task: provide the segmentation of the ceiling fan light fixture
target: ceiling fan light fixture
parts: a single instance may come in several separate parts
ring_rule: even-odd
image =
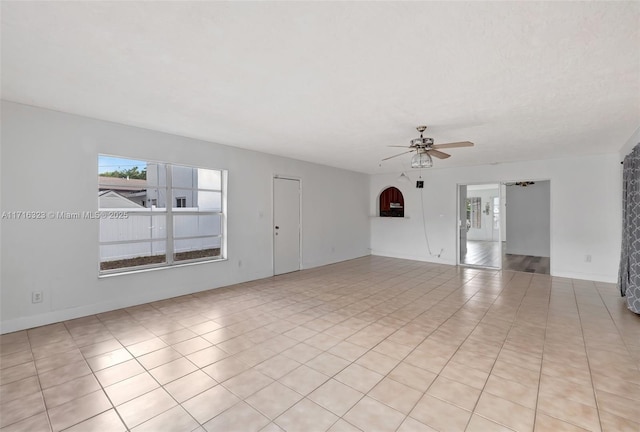
[[[447,143],[434,145],[434,140],[429,137],[423,137],[423,133],[426,129],[426,126],[418,126],[417,129],[420,134],[419,138],[410,139],[410,146],[399,146],[393,145],[388,147],[398,147],[406,149],[403,153],[398,154],[382,159],[381,162],[406,154],[416,152],[411,161],[411,168],[429,168],[433,166],[432,156],[441,159],[448,159],[451,155],[440,150],[444,148],[474,147],[473,143],[468,141]]]
[[[410,146],[417,147],[431,146],[434,142],[432,138],[426,137],[427,138],[420,136],[422,137],[411,139],[410,142]]]
[[[433,161],[430,155],[425,151],[419,151],[411,158],[411,168],[431,168],[433,165]]]

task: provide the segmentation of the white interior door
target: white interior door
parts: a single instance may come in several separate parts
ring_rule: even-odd
[[[295,179],[274,178],[274,274],[276,275],[296,271],[300,269],[300,224],[301,220],[300,211],[300,200],[301,194],[300,181]]]

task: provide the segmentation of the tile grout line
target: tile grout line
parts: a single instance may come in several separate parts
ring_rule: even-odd
[[[53,426],[50,417],[49,412],[44,394],[44,390],[41,383],[37,365],[36,363],[36,359],[33,354],[33,348],[31,344],[31,339],[28,332],[26,333],[30,352],[36,374],[36,378],[38,382],[38,386],[40,389],[41,396],[44,407],[47,420],[49,427],[53,432]]]
[[[111,405],[112,408],[124,426],[126,431],[128,432],[131,430],[124,421],[124,420],[116,408],[115,404],[113,402],[106,391],[101,381],[97,377],[95,372],[88,363],[88,359],[85,355],[80,349],[80,347],[77,347],[83,357],[84,360],[90,370],[93,377],[99,385],[101,390]],[[97,320],[101,323],[109,334],[116,340],[120,343],[113,333],[100,318],[97,313],[95,316]],[[99,413],[94,416],[83,420],[76,424],[79,424],[92,418],[96,417],[103,413]],[[65,327],[70,334],[75,344],[75,340],[71,334],[68,327],[64,322]],[[76,425],[72,425],[68,427],[72,427]],[[105,353],[99,354],[96,357]]]
[[[368,353],[375,350],[373,349],[382,343],[390,337],[390,336],[408,325],[418,317],[415,317],[414,319],[406,323],[401,327],[399,328],[390,335],[386,337],[371,348],[370,348],[361,355],[355,359],[348,365],[344,367],[341,371],[345,369],[354,364],[356,364],[357,360],[358,360],[363,357]],[[445,320],[437,327],[427,334],[417,346],[415,347],[398,362],[399,363],[403,361],[412,353],[416,350],[418,346],[422,343],[432,334],[449,320],[453,314],[450,317]],[[418,316],[420,316],[427,312],[429,310],[435,307],[439,303],[443,301],[448,297],[456,292],[461,287],[458,287],[440,300]],[[358,399],[358,401],[352,405],[352,406],[345,414],[345,415],[356,405],[363,399],[366,397],[371,390],[367,391],[369,392],[364,393],[362,397]],[[436,286],[435,286],[425,294],[425,295],[434,290],[438,287],[442,285],[447,282],[444,282],[440,284]],[[338,380],[338,382],[342,383],[342,384],[355,390],[361,393],[360,391],[354,388],[348,384],[346,384]],[[339,419],[341,419],[351,425],[353,424],[349,422],[345,419],[344,418],[344,414],[343,416],[339,416]],[[468,300],[459,307],[456,311],[457,311],[463,308],[464,306],[471,298],[468,299]],[[388,377],[391,372],[391,371],[384,375],[383,374],[383,379],[388,378]],[[334,378],[340,371],[339,371],[331,377],[328,379],[334,379]],[[361,330],[367,327],[365,326],[357,331],[357,332],[351,335],[352,336],[357,333]],[[409,413],[403,416],[406,417],[402,420],[404,421],[408,416],[409,418]],[[393,408],[388,406],[387,404],[380,402],[381,403],[386,406],[390,408],[396,410]],[[370,323],[368,324],[370,325],[375,323],[380,320],[378,320]],[[402,292],[404,292],[408,291],[412,288],[409,288]],[[423,393],[423,397],[424,395],[428,389],[428,388]],[[467,282],[473,279],[473,278],[468,279],[470,280],[464,281]],[[348,341],[345,339],[343,339],[343,343],[344,342]],[[447,280],[452,280],[455,276]],[[307,398],[307,396],[303,396],[303,399]],[[386,314],[385,317],[390,315],[391,314]],[[371,309],[371,307],[370,306],[367,310]],[[365,347],[358,345],[359,346],[363,348],[365,348]],[[367,369],[366,366],[361,366]],[[375,371],[371,372],[377,373],[379,373]],[[340,322],[343,322],[347,320],[345,320],[344,320]],[[315,403],[313,400],[310,401]],[[398,426],[399,427],[400,427],[402,423]],[[329,352],[327,351],[329,350],[325,351],[323,352]],[[396,368],[394,366],[394,368],[392,370]],[[419,400],[415,402],[417,403]],[[338,325],[339,323],[335,324]],[[316,355],[314,358],[317,357]],[[346,319],[348,320],[349,318]],[[305,341],[301,342],[302,343]],[[318,356],[320,355],[319,353]],[[415,408],[415,403],[414,406]],[[336,422],[338,421],[337,419]]]
[[[533,425],[534,431],[536,427],[536,423],[538,419],[538,406],[540,395],[541,383],[542,379],[545,356],[545,349],[547,342],[547,337],[549,318],[550,313],[551,309],[551,301],[553,288],[552,281],[550,281],[549,291],[548,295],[546,311],[545,328],[540,361],[540,370],[538,375],[538,379],[534,412],[534,421]]]
[[[195,422],[199,427],[202,426],[199,421],[194,418],[191,413],[184,408],[181,403],[179,403],[171,393],[165,389],[163,385],[158,381],[156,377],[151,374],[149,369],[148,369],[139,361],[138,357],[133,354],[129,350],[125,345],[120,342],[118,338],[114,336],[114,337],[132,357],[136,362],[136,363],[140,365],[144,372],[143,372],[134,376],[141,375],[147,373],[158,385],[160,390],[161,389],[173,399],[176,404],[175,406],[168,409],[160,413],[159,413],[152,417],[145,420],[132,428],[128,427],[117,408],[112,401],[112,404],[119,417],[129,432],[133,428],[140,426],[145,423],[159,416],[172,409],[176,406],[178,406],[184,410]],[[157,389],[153,389],[143,394],[138,396],[135,398],[121,404],[127,403],[134,400],[139,397],[150,393]],[[189,363],[194,365],[197,369],[197,370],[201,370],[181,353],[178,353],[182,356],[180,358],[186,359]],[[162,340],[160,336],[157,335],[153,332],[147,329],[150,333],[154,335],[154,338],[158,338]],[[139,323],[138,319],[137,321],[125,308],[125,310],[135,321]],[[179,379],[183,377],[181,377],[166,383],[168,384]],[[167,364],[178,359],[175,359],[163,364]],[[105,393],[111,402],[111,400],[106,391]],[[159,350],[155,350],[148,353],[144,354],[145,355]],[[138,343],[144,342],[153,338],[142,341]],[[173,345],[168,344],[168,347],[172,347]],[[200,394],[208,390],[203,390]],[[125,379],[129,379],[134,377],[130,377]],[[135,345],[135,343],[130,345],[128,346]],[[153,308],[157,310],[152,304]],[[147,328],[141,324],[145,329]],[[156,367],[162,366],[161,364]],[[165,334],[172,333],[170,332]],[[125,380],[119,381],[121,382]],[[194,397],[198,395],[194,395]],[[220,383],[216,384],[219,385]],[[189,340],[191,339],[186,339]],[[218,380],[213,380],[216,381]]]
[[[603,430],[599,404],[596,392],[596,387],[593,379],[593,375],[591,371],[591,365],[587,348],[587,342],[585,338],[584,332],[584,328],[582,324],[582,315],[576,293],[576,288],[572,280],[572,288],[577,311],[578,313],[578,320],[580,324],[580,328],[583,342],[583,349],[585,353],[589,375],[591,383],[594,400],[596,407],[596,411],[598,418],[598,424],[601,431]],[[603,300],[598,293],[601,302]],[[594,284],[594,289],[596,289]]]
[[[506,343],[511,332],[514,327],[518,313],[522,307],[522,305],[527,293],[531,287],[533,276],[530,276],[528,285],[521,298],[517,309],[514,315],[514,318],[509,327],[509,329],[506,333],[504,339],[488,374],[480,394],[475,403],[468,421],[465,430],[469,427],[472,418],[479,403],[480,399],[485,391],[487,383],[491,376],[491,374]],[[512,428],[506,425],[492,419],[490,419],[478,413],[477,415],[495,423],[512,430]],[[501,290],[501,294],[508,286],[508,285]],[[514,275],[510,281],[511,281],[516,277]],[[495,303],[495,301],[491,304]],[[534,421],[535,423],[535,416]]]
[[[596,286],[596,290],[612,322],[615,327],[617,332],[620,337],[623,344],[627,352],[631,358],[634,358],[627,342],[622,333],[618,324],[614,318],[609,307],[602,296],[600,289]],[[636,366],[636,370],[640,373],[640,366],[638,366],[638,361],[633,361]],[[640,341],[639,344],[640,346]]]
[[[163,319],[167,319],[181,325],[182,329],[189,330],[194,327],[205,322],[195,322],[194,318],[200,314],[209,321],[216,322],[216,319],[221,319],[226,325],[207,333],[211,333],[225,328],[229,329],[238,327],[239,332],[232,337],[219,342],[222,342],[240,337],[244,337],[257,330],[265,329],[271,332],[275,335],[270,337],[263,342],[267,344],[270,339],[278,337],[288,337],[284,335],[287,331],[297,328],[304,328],[314,332],[315,334],[303,340],[291,339],[296,342],[284,350],[275,351],[271,356],[260,360],[259,362],[253,365],[246,363],[245,364],[250,368],[246,370],[254,370],[259,365],[279,355],[291,348],[303,344],[308,345],[318,350],[317,354],[301,363],[294,369],[288,372],[284,376],[297,370],[303,365],[309,367],[308,363],[322,354],[328,354],[335,355],[329,351],[337,344],[327,347],[324,343],[325,341],[318,340],[318,345],[306,342],[319,335],[323,335],[332,336],[325,332],[330,329],[338,326],[346,321],[353,319],[359,320],[354,328],[358,327],[355,332],[346,337],[337,336],[339,340],[338,344],[346,342],[349,338],[374,325],[380,325],[392,327],[393,331],[375,344],[371,346],[367,341],[366,346],[355,344],[359,347],[366,350],[361,354],[352,360],[337,356],[347,362],[346,366],[332,374],[312,391],[306,394],[301,394],[301,399],[282,413],[282,415],[292,408],[306,399],[315,404],[317,403],[308,398],[311,393],[325,384],[339,374],[346,368],[354,364],[362,358],[373,352],[380,355],[388,356],[384,350],[376,351],[377,348],[387,341],[394,342],[390,338],[399,331],[408,327],[415,326],[424,330],[426,335],[418,342],[412,342],[408,345],[400,344],[404,346],[413,347],[400,360],[393,356],[389,357],[394,360],[395,364],[391,369],[384,374],[379,374],[383,377],[374,386],[362,395],[351,407],[348,412],[367,396],[377,400],[368,394],[385,379],[394,379],[389,377],[393,370],[401,364],[425,342],[432,336],[437,333],[439,339],[445,341],[447,333],[453,335],[456,343],[451,346],[455,346],[455,350],[449,355],[444,364],[439,370],[434,379],[425,390],[421,392],[422,394],[416,403],[414,403],[412,409],[408,411],[408,414],[404,414],[403,419],[398,427],[399,429],[410,415],[410,414],[421,399],[430,389],[435,381],[440,377],[442,372],[452,361],[453,357],[461,350],[465,349],[464,344],[470,340],[477,341],[488,346],[490,351],[493,352],[493,347],[498,330],[502,328],[501,320],[494,323],[493,319],[488,321],[483,326],[483,320],[485,320],[497,302],[514,284],[514,278],[518,273],[509,274],[509,280],[500,280],[501,276],[506,276],[505,272],[496,272],[491,271],[486,274],[488,278],[484,279],[483,273],[477,273],[468,278],[464,277],[459,270],[454,268],[455,272],[446,267],[438,266],[430,267],[426,270],[412,264],[406,264],[401,267],[402,271],[388,263],[390,261],[385,259],[383,269],[378,268],[372,271],[370,261],[361,265],[353,265],[349,267],[341,266],[337,265],[334,269],[334,273],[344,276],[348,274],[355,274],[354,277],[342,282],[342,284],[337,282],[337,277],[333,277],[326,283],[318,283],[319,278],[322,279],[326,272],[317,269],[313,274],[305,274],[295,278],[285,278],[279,279],[274,276],[275,286],[271,283],[267,284],[237,284],[242,288],[247,289],[235,295],[228,295],[229,291],[220,292],[221,296],[203,295],[199,296],[198,293],[175,297],[180,300],[168,299],[163,300],[160,302],[153,302],[145,304],[151,308],[159,314]],[[118,325],[120,318],[114,315],[112,320],[110,315],[105,322],[105,317],[99,317],[100,314],[92,315],[104,328],[105,333],[107,333],[111,336],[112,340],[117,341],[121,348],[131,355],[131,359],[135,359],[137,365],[141,367],[143,372],[116,382],[111,384],[111,386],[144,373],[151,375],[155,383],[166,392],[165,385],[170,384],[161,385],[157,378],[151,374],[149,370],[140,363],[139,356],[137,358],[130,350],[132,345],[156,338],[163,339],[154,332],[148,329],[146,324],[155,322],[155,318],[144,308],[144,304],[121,309],[122,313],[122,318],[130,318],[135,325],[148,332],[153,336],[147,339],[137,342],[125,346],[115,334],[114,329],[126,339],[122,340],[132,340],[136,337],[135,330],[127,333],[126,325]],[[484,392],[494,367],[500,358],[500,355],[507,346],[509,335],[517,328],[522,326],[522,319],[518,320],[518,313],[526,305],[527,293],[530,293],[537,286],[547,285],[545,289],[549,290],[546,301],[546,316],[544,334],[542,341],[542,355],[541,360],[544,364],[545,352],[544,348],[547,344],[550,330],[549,325],[551,313],[551,300],[553,293],[553,286],[547,286],[554,281],[550,279],[543,284],[544,281],[536,281],[532,274],[527,285],[519,299],[517,311],[511,319],[507,330],[502,340],[501,345],[497,352],[496,356],[488,373],[488,377],[478,397],[471,412],[471,416],[467,422],[468,427],[474,412],[475,408],[478,404],[480,398]],[[587,366],[589,370],[592,386],[595,398],[595,391],[594,378],[591,372],[591,363],[589,359],[588,352],[587,339],[585,339],[585,329],[582,325],[582,315],[585,308],[589,308],[590,303],[585,303],[584,307],[579,307],[578,297],[579,297],[573,280],[571,280],[571,285],[573,297],[573,301],[576,306],[582,339],[583,348],[587,357]],[[27,331],[26,338],[34,366],[36,378],[44,405],[49,427],[53,427],[49,414],[49,410],[43,393],[42,384],[40,380],[39,369],[36,365],[36,360],[33,356],[33,349],[31,346],[31,340],[33,336]],[[118,410],[113,403],[113,401],[106,392],[106,388],[97,378],[96,373],[92,368],[88,366],[88,359],[107,354],[111,351],[93,356],[88,358],[81,350],[82,358],[89,368],[91,375],[98,383],[100,390],[106,395],[107,399],[111,405],[110,409],[114,409],[125,428],[129,429],[124,422]],[[457,315],[475,298],[479,298],[478,307],[484,308],[483,303],[487,300],[491,300],[481,316],[475,316],[473,313]],[[216,315],[216,318],[211,318],[212,314],[207,314],[207,310],[214,304],[214,298],[217,304],[220,300],[225,307],[229,306],[232,308],[228,313],[221,315]],[[322,318],[326,313],[343,315],[343,320],[336,322],[330,319],[331,326],[323,328],[323,323],[319,322],[317,324],[306,326],[312,322]],[[620,329],[619,322],[613,319],[612,313],[608,305],[604,300],[602,296],[602,292],[596,288],[597,293],[600,297],[600,302],[597,307],[602,307],[603,304],[619,336],[623,337]],[[425,321],[424,319],[420,320],[420,317],[428,317],[430,310],[432,313],[437,310],[438,306],[442,306],[443,302],[447,315],[446,319],[442,320],[437,312],[432,320],[437,326],[432,328],[429,320]],[[278,315],[286,318],[280,317],[267,322],[266,324],[256,325],[256,321],[259,317],[268,316],[271,312],[278,310],[286,313],[286,315]],[[422,286],[417,281],[424,276],[430,281],[438,282],[434,286],[429,285],[425,287],[429,290],[417,297],[413,294]],[[537,386],[538,390],[534,411],[534,426],[537,418],[542,375],[542,363],[539,370]],[[274,331],[267,329],[267,327],[280,321],[284,321],[291,324],[292,327],[284,331],[278,330]],[[454,329],[446,325],[461,318],[464,331],[459,334],[465,336],[461,340]],[[465,301],[466,294],[460,293],[465,284],[479,282],[478,287]],[[234,354],[227,353],[229,358],[235,358],[237,355],[263,345],[263,343],[258,343],[250,337],[252,346]],[[425,299],[420,305],[421,309],[420,314],[414,316],[410,307],[411,303],[419,299]],[[71,330],[76,330],[76,328],[71,328],[66,322],[62,322],[63,325],[73,342],[73,348],[80,350]],[[196,331],[193,336],[174,344],[169,344],[166,346],[173,349],[174,345],[203,336],[204,335]],[[394,315],[406,310],[411,317],[407,322],[403,319],[396,319]],[[243,320],[243,318],[256,313],[260,315],[257,318],[248,320],[248,326],[240,326]],[[378,280],[377,275],[385,273],[384,269],[392,269],[392,271],[386,273],[388,277],[382,281]],[[139,425],[141,425],[161,415],[174,408],[174,406],[146,420]],[[494,287],[500,289],[497,295],[490,292],[496,280],[501,284]],[[601,427],[602,427],[601,410],[596,400],[596,409]],[[356,289],[340,296],[340,291],[344,292],[345,288],[351,285]],[[627,353],[631,354],[629,346],[626,339],[622,338],[622,342]],[[474,333],[479,327],[486,328],[488,333],[478,332],[474,338]],[[268,292],[275,287],[280,290],[274,297]],[[337,419],[331,424],[333,425],[341,420],[346,421],[343,416],[337,415]],[[313,317],[307,320],[302,319],[303,313],[311,314]],[[193,364],[191,360],[180,351],[180,355],[179,359],[185,358],[191,364]],[[229,391],[223,383],[214,379],[215,386],[219,385]],[[449,310],[451,305],[456,306],[461,300],[465,300],[455,310]],[[176,404],[175,406],[182,406],[170,392],[169,395]],[[540,300],[537,296],[533,296],[533,304],[537,306]],[[236,404],[217,414],[214,418],[233,408]],[[80,423],[91,419],[107,411],[102,412],[83,420]],[[388,301],[393,310],[390,311],[384,307]],[[212,348],[219,346],[205,338]],[[371,334],[377,339],[376,333],[378,330],[376,326]],[[386,288],[391,289],[394,293],[385,295]],[[378,401],[385,406],[395,410],[395,408],[390,407],[386,402]],[[195,370],[189,373],[203,370],[195,364]],[[418,366],[418,369],[423,370],[432,374],[430,370]],[[267,375],[274,382],[279,382],[282,377],[274,379]],[[404,274],[410,274],[411,276],[407,278],[398,277]],[[288,298],[294,299],[291,303],[282,301]],[[362,343],[366,342],[368,335],[363,335]],[[186,326],[180,323],[188,321],[192,325]],[[401,297],[401,301],[397,302],[392,301],[397,297]],[[187,374],[169,382],[176,381],[190,374]],[[116,363],[108,367],[114,367],[125,362]],[[377,371],[370,369],[366,366],[360,365],[366,369],[378,373]],[[239,403],[246,399],[239,395]],[[193,301],[201,302],[201,306],[195,305]],[[202,393],[208,390],[203,391],[190,397],[190,399]],[[372,291],[368,291],[367,285],[371,285]],[[275,417],[274,420],[270,420],[269,424],[275,424]],[[154,350],[144,354],[144,355],[152,353],[159,350]],[[51,356],[65,353],[66,352],[51,354]],[[516,287],[518,291],[513,291],[520,293],[521,288]],[[210,364],[214,364],[223,359],[219,359]],[[239,375],[234,373],[229,379]],[[384,347],[386,351],[394,346],[389,347]],[[397,276],[399,281],[393,284]],[[458,286],[456,286],[450,282],[455,281]],[[494,326],[496,328],[496,332],[491,331]],[[41,333],[33,334],[38,337],[42,334]],[[194,419],[197,425],[201,425],[198,421]],[[360,320],[364,324],[360,328]],[[476,345],[468,345],[473,349]],[[209,290],[204,293],[210,293],[213,290]],[[89,345],[95,345],[101,342],[97,342]],[[255,360],[260,357],[250,357]],[[332,411],[327,409],[327,411],[335,415]],[[519,338],[515,338],[515,342],[518,342]],[[244,363],[245,360],[236,359]],[[451,403],[443,399],[440,399],[447,403]],[[477,352],[484,353],[483,349]],[[471,328],[467,326],[474,323]],[[465,297],[458,298],[461,294]],[[513,336],[518,336],[517,331]],[[348,384],[341,383],[351,388]],[[439,331],[446,329],[444,333]],[[477,346],[478,350],[483,346]],[[85,336],[91,337],[90,333]],[[187,412],[192,419],[191,413]],[[459,382],[457,378],[453,381]],[[366,292],[369,295],[363,296]],[[350,301],[345,303],[345,299]],[[365,310],[361,306],[366,306]],[[240,306],[236,309],[235,305]],[[312,370],[317,371],[314,367]],[[137,309],[139,306],[143,308]],[[441,339],[443,335],[445,339]],[[522,352],[517,350],[514,352]],[[433,363],[437,367],[437,363]],[[157,367],[163,366],[159,364]],[[325,372],[317,372],[325,374]],[[453,402],[452,405],[457,406]],[[357,275],[360,275],[359,280]],[[489,294],[493,297],[492,300]],[[288,311],[289,307],[292,310]],[[57,340],[57,335],[54,336]],[[530,273],[523,273],[528,275]],[[252,360],[251,363],[256,362]],[[63,385],[64,383],[56,385]],[[258,333],[254,336],[257,337]],[[48,355],[43,358],[49,357]],[[385,284],[390,286],[384,286]],[[147,392],[142,395],[149,393]],[[130,399],[135,400],[136,398]],[[82,378],[80,377],[74,379]]]

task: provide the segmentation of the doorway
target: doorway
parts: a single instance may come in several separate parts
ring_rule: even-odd
[[[550,180],[523,180],[504,183],[505,218],[503,242],[503,270],[509,270],[543,274],[550,274],[551,253],[550,248]]]
[[[459,185],[459,245],[458,264],[468,266],[497,269],[501,268],[502,262],[501,233],[501,199],[500,186],[497,182],[492,184]]]
[[[467,184],[458,186],[458,245],[457,264],[464,266],[517,271],[544,274],[550,274],[550,180],[522,180],[518,181],[487,184]]]
[[[274,195],[273,213],[274,229],[273,233],[274,255],[274,275],[288,273],[300,270],[301,256],[301,185],[300,179],[274,177],[273,185]]]

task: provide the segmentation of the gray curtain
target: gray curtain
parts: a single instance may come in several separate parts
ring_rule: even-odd
[[[622,296],[626,296],[627,308],[640,315],[640,142],[630,154],[625,157],[623,164],[623,214],[622,237],[622,246],[619,276],[619,286]]]

